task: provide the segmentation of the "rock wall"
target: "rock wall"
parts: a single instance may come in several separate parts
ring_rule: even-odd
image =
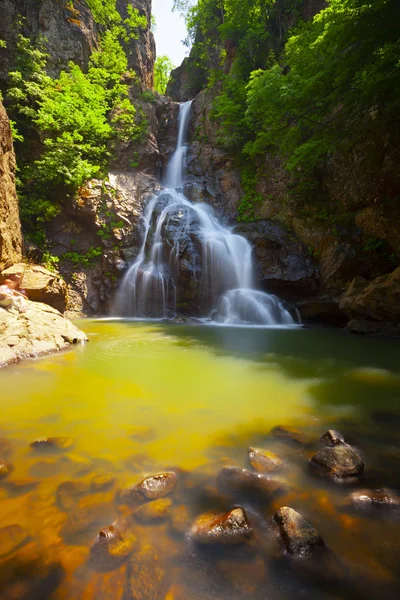
[[[15,158],[9,121],[5,110],[0,99],[0,271],[16,262],[20,261],[22,254],[21,250],[22,244],[18,200],[15,188]]]

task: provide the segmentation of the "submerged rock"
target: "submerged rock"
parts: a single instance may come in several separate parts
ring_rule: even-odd
[[[256,495],[268,498],[282,491],[286,488],[285,482],[279,478],[261,473],[256,473],[247,469],[236,467],[224,467],[220,472],[217,478],[217,483],[219,487],[223,492],[249,494],[255,493]]]
[[[289,507],[283,507],[274,514],[274,520],[278,523],[281,535],[285,543],[287,551],[291,554],[299,556],[305,556],[310,555],[315,548],[319,546],[324,546],[323,540],[318,531],[310,524],[297,512],[293,509]]]
[[[339,431],[331,429],[326,432],[321,436],[320,441],[321,441],[331,446],[340,445],[346,445],[346,442],[344,437]]]
[[[105,475],[100,475],[93,477],[90,483],[90,491],[93,493],[104,491],[109,489],[113,486],[115,482],[115,478],[111,476]]]
[[[159,600],[164,599],[168,588],[168,582],[165,570],[158,554],[151,546],[145,546],[129,558],[129,566],[127,588],[127,596],[132,600]]]
[[[362,474],[364,469],[364,463],[361,457],[356,450],[349,446],[338,445],[340,446],[326,446],[316,453],[311,459],[309,464],[312,469],[319,473],[329,475],[335,478],[343,478],[356,477]]]
[[[170,509],[172,505],[172,500],[168,498],[159,498],[159,499],[151,501],[136,508],[133,514],[137,520],[145,523],[164,520],[168,517],[170,513]]]
[[[305,443],[305,439],[303,434],[298,430],[294,428],[290,427],[276,426],[271,431],[272,436],[279,439],[284,442],[293,445],[301,445]]]
[[[5,478],[8,477],[13,470],[13,465],[2,460],[0,460],[0,480]]]
[[[90,487],[87,483],[80,481],[66,481],[59,485],[56,491],[56,496],[57,502],[61,509],[66,511],[71,509],[78,501],[82,496],[90,492]]]
[[[241,544],[247,541],[252,533],[252,529],[248,521],[246,513],[243,508],[238,507],[225,514],[206,513],[201,515],[196,519],[191,528],[189,534],[194,541],[200,544]]]
[[[119,499],[120,503],[128,503],[142,502],[148,500],[155,500],[167,496],[173,492],[176,486],[178,478],[175,472],[171,471],[147,477],[137,484],[120,492],[119,495]]]
[[[249,457],[250,463],[254,470],[261,473],[267,473],[275,471],[280,469],[283,465],[283,461],[277,455],[270,451],[251,447],[249,450]]]
[[[351,501],[357,508],[369,508],[374,507],[379,508],[400,509],[400,496],[390,489],[382,488],[383,489],[370,490],[366,489],[353,492],[350,496]]]
[[[8,480],[5,484],[7,490],[12,494],[17,495],[27,493],[29,492],[39,485],[39,481],[31,479],[14,479],[12,480]]]
[[[170,527],[173,534],[179,535],[183,535],[187,530],[188,525],[190,520],[190,514],[188,509],[186,505],[182,504],[174,508],[171,513],[171,518]]]
[[[28,533],[24,528],[17,524],[13,524],[5,527],[0,528],[0,557],[6,556],[14,551],[28,541]]]
[[[33,448],[37,449],[46,450],[68,450],[73,446],[73,442],[70,438],[66,437],[43,437],[35,440],[30,444]]]

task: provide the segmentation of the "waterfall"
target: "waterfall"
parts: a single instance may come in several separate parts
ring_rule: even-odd
[[[127,271],[117,291],[113,313],[118,316],[142,318],[173,318],[178,311],[200,317],[208,317],[216,322],[228,324],[255,324],[260,325],[293,324],[294,320],[278,298],[255,289],[253,273],[252,248],[247,240],[219,222],[210,205],[188,201],[183,192],[185,178],[187,147],[186,143],[192,101],[180,105],[177,146],[167,168],[164,188],[151,199],[145,208],[140,221],[142,241],[137,258]]]

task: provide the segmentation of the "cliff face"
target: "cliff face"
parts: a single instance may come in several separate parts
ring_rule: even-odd
[[[84,0],[76,0],[69,2],[62,0],[0,0],[0,39],[6,41],[6,48],[0,48],[0,85],[5,83],[9,70],[14,66],[18,30],[17,23],[22,17],[22,32],[34,42],[43,37],[48,55],[48,72],[50,76],[55,77],[72,62],[86,70],[92,51],[97,48],[101,29],[96,24],[89,8]],[[153,82],[153,74],[155,55],[155,46],[154,37],[151,31],[151,0],[117,0],[117,8],[123,18],[127,17],[127,3],[138,9],[139,13],[146,16],[148,24],[147,29],[139,31],[139,38],[128,42],[128,57],[129,67],[135,71],[144,87],[152,88]]]
[[[57,77],[62,69],[65,69],[70,61],[75,63],[85,69],[93,49],[97,47],[98,39],[98,33],[92,14],[84,1],[80,0],[70,3],[64,1],[44,0],[0,0],[0,10],[1,14],[0,27],[0,38],[6,42],[6,48],[0,49],[0,82],[6,81],[8,71],[14,66],[18,28],[16,24],[22,17],[22,33],[34,41],[41,37],[45,38],[46,49],[49,55],[48,72],[53,77]]]
[[[0,271],[21,259],[21,247],[22,243],[19,216],[18,200],[15,188],[15,158],[9,121],[5,110],[0,100]]]

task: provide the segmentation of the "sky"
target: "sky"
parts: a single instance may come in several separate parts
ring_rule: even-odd
[[[172,12],[173,0],[152,0],[152,12],[156,20],[156,28],[154,33],[156,41],[157,52],[157,56],[167,55],[172,61],[175,67],[179,66],[188,53],[188,49],[184,46],[182,42],[186,37],[186,29],[183,18],[176,12]]]

